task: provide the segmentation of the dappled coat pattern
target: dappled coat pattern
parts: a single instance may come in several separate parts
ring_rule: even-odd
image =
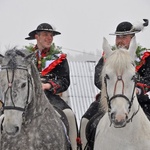
[[[39,74],[36,68],[32,62],[32,55],[25,51],[13,49],[6,52],[5,56],[2,59],[2,70],[0,73],[0,83],[2,90],[4,106],[4,112],[5,118],[3,124],[3,129],[0,149],[3,150],[67,150],[68,146],[63,124],[60,119],[57,115],[53,107],[49,102],[44,93],[41,87],[41,82]],[[12,85],[5,93],[6,87],[8,87],[8,80],[12,81]],[[16,109],[17,107],[24,108],[24,111],[19,111]],[[25,88],[27,90],[22,93]],[[18,129],[14,130],[14,127]],[[24,81],[22,84],[22,80]]]

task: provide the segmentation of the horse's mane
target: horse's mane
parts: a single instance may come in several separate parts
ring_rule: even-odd
[[[122,73],[127,71],[125,70],[133,69],[134,62],[130,56],[128,50],[124,49],[116,49],[118,50],[114,50],[112,54],[107,58],[104,64],[101,75],[102,82],[101,99],[101,104],[103,108],[103,109],[107,111],[108,107],[106,96],[106,88],[104,82],[104,78],[106,74],[106,67],[113,69],[112,71],[116,73],[117,74],[124,74]]]
[[[131,55],[130,57],[128,50],[124,49],[118,49],[114,51],[113,52],[109,58],[108,56],[106,63],[105,61],[104,67],[105,68],[107,66],[108,66],[114,69],[115,72],[123,73],[123,71],[127,70],[125,69],[130,69],[128,68],[132,66],[128,64],[132,64],[135,62],[131,59]],[[103,70],[102,75],[104,74],[104,69]]]
[[[42,93],[43,89],[42,91],[41,85],[41,81],[40,78],[39,73],[34,63],[32,61],[31,66],[31,72],[34,82],[34,83],[36,94],[38,94],[38,95]]]
[[[18,55],[22,57],[25,57],[25,54],[20,51],[16,49],[16,47],[14,47],[14,48],[6,51],[5,56],[5,57],[9,58],[9,60],[7,66],[8,66],[12,69],[16,69],[18,64],[16,61],[16,59],[13,59],[18,56]]]

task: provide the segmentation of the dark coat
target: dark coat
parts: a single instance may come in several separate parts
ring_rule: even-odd
[[[56,68],[55,68],[50,72],[49,72],[47,76],[44,76],[46,82],[50,83],[52,86],[53,87],[49,90],[45,90],[45,93],[49,100],[50,100],[51,104],[52,104],[59,108],[63,110],[64,109],[69,108],[71,109],[64,100],[62,100],[60,96],[58,94],[67,90],[70,84],[69,69],[68,62],[66,58],[62,63],[56,66]]]
[[[94,81],[95,84],[97,88],[101,90],[102,83],[101,78],[101,74],[104,62],[104,58],[102,56],[95,67]]]
[[[67,104],[59,95],[61,93],[67,90],[70,84],[70,76],[69,65],[67,59],[67,58],[64,59],[60,61],[54,68],[45,75],[41,75],[41,81],[44,83],[50,83],[52,87],[48,90],[45,90],[45,93],[49,100],[51,104],[55,105],[56,106],[61,109],[70,108]],[[38,52],[36,52],[36,58],[35,62],[38,69],[41,74],[41,67],[38,63],[40,59],[40,62],[42,58],[39,58]],[[42,57],[47,57],[47,54],[50,49],[43,50],[41,54]]]
[[[51,84],[52,86],[53,87],[49,90],[54,94],[57,94],[63,92],[67,90],[70,84],[69,69],[69,67],[67,59],[65,59],[46,75],[45,76],[41,76],[41,78],[44,78],[44,81],[42,82],[46,82]]]
[[[145,61],[145,65],[144,63],[138,71],[139,79],[138,77],[139,81],[136,81],[147,85],[145,88],[139,87],[141,90],[142,91],[140,95],[137,95],[137,97],[141,106],[146,114],[147,114],[147,115],[150,120],[150,100],[148,96],[148,95],[145,94],[145,93],[150,91],[150,87],[149,89],[150,85],[150,56],[146,58]]]

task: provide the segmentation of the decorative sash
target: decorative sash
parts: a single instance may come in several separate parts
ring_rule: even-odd
[[[66,54],[58,54],[57,57],[58,55],[58,59],[46,61],[46,65],[44,69],[42,70],[41,75],[44,76],[50,72],[52,70],[65,59],[66,59]]]
[[[142,57],[139,65],[136,66],[136,71],[137,71],[141,68],[144,63],[145,65],[145,59],[150,56],[150,52],[148,51],[146,51]]]

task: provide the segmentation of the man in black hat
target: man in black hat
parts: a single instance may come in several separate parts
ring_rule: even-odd
[[[139,78],[137,85],[137,94],[138,100],[140,104],[148,118],[150,121],[150,49],[148,52],[146,48],[142,48],[139,45],[136,52],[137,56],[137,60],[135,60],[136,65],[136,70],[138,74]],[[82,117],[80,126],[80,133],[81,139],[83,146],[83,150],[86,143],[87,141],[88,145],[88,146],[92,147],[93,145],[94,144],[88,141],[93,141],[94,143],[94,135],[93,131],[96,131],[91,129],[90,130],[93,132],[84,134],[81,130],[86,129],[90,127],[91,128],[94,126],[96,129],[96,125],[101,118],[99,117],[98,119],[97,115],[102,117],[104,112],[99,108],[100,103],[99,103],[101,96],[99,92],[96,97],[96,101],[95,101],[91,104],[89,108]],[[129,22],[125,21],[120,23],[117,27],[115,33],[109,34],[111,35],[115,35],[116,37],[115,43],[115,47],[113,47],[114,50],[116,46],[118,48],[124,48],[128,49],[130,44],[131,39],[135,36],[135,34],[141,31],[144,27],[148,26],[148,22],[149,23],[147,19],[143,19],[144,23],[140,23],[136,25],[133,25]],[[103,55],[98,62],[95,68],[94,82],[97,88],[101,90],[101,79],[100,81],[101,76],[101,72],[103,67],[104,61],[105,61]],[[90,138],[86,140],[87,136],[88,134]],[[93,126],[91,125],[91,121],[92,123],[94,122]],[[98,115],[96,114],[99,113]]]
[[[69,131],[69,137],[71,144],[72,149],[75,150],[77,149],[76,139],[77,137],[77,124],[75,115],[72,110],[66,102],[61,98],[60,94],[68,89],[68,88],[70,84],[69,67],[68,62],[66,56],[66,54],[62,53],[60,49],[54,45],[53,41],[53,37],[57,35],[60,35],[61,33],[55,30],[50,24],[46,23],[41,23],[37,28],[37,29],[29,33],[29,37],[25,38],[27,40],[34,40],[34,38],[37,42],[38,43],[34,46],[25,47],[27,48],[31,51],[35,52],[36,56],[36,58],[35,63],[41,75],[42,87],[51,104],[57,109],[55,110],[63,110],[67,118],[69,126],[69,128],[67,124],[67,127]],[[60,117],[63,118],[64,120],[64,117]]]

